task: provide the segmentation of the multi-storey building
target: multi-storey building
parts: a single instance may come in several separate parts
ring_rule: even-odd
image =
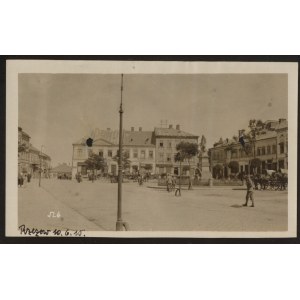
[[[180,125],[176,125],[176,128],[169,124],[169,128],[155,128],[154,132],[155,136],[156,162],[156,174],[167,173],[179,175],[180,173],[180,163],[175,161],[175,155],[178,151],[176,148],[180,142],[187,142],[194,143],[198,144],[198,136],[180,130]],[[182,162],[181,166],[183,174],[187,174],[191,169],[191,175],[193,175],[197,166],[199,158],[195,157],[187,161]]]
[[[250,162],[255,158],[259,159],[261,161],[261,165],[255,169],[258,173],[262,173],[266,170],[271,170],[288,169],[288,124],[286,119],[279,119],[279,121],[266,121],[258,131],[254,140],[251,143],[245,138],[245,148],[241,145],[237,138],[222,140],[214,144],[214,147],[210,149],[210,160],[214,178],[219,172],[222,167],[221,174],[226,177],[231,174],[231,171],[228,164],[232,161],[237,161],[239,164],[239,172],[249,173],[253,173],[253,167]]]
[[[42,176],[48,176],[51,168],[51,160],[50,156],[42,152],[33,146],[30,142],[30,137],[27,133],[23,131],[21,127],[18,127],[18,173],[26,173],[30,174],[34,177],[39,176],[39,171],[41,167],[42,171]]]
[[[179,174],[179,163],[174,161],[174,157],[177,151],[176,146],[183,141],[198,143],[198,136],[181,131],[178,124],[174,129],[171,124],[168,128],[155,128],[154,131],[143,131],[140,126],[137,132],[132,126],[131,131],[123,130],[123,149],[127,154],[130,165],[127,170],[130,173],[147,171],[158,174],[167,173]],[[89,148],[86,144],[87,137],[81,139],[73,144],[72,177],[78,172],[85,176],[88,172],[85,162],[91,153],[99,154],[106,161],[106,172],[112,174],[117,174],[118,170],[118,163],[115,158],[118,152],[119,136],[119,131],[111,130],[109,128],[106,130],[95,130],[93,138],[93,146]],[[182,164],[182,168],[186,173],[190,166],[193,173],[197,166],[198,158],[192,158],[189,162],[185,160]]]
[[[112,174],[116,175],[118,171],[118,163],[115,158],[117,155],[119,147],[119,131],[111,130],[109,128],[106,130],[97,130],[93,139],[93,146],[89,148],[86,145],[86,137],[73,144],[72,175],[73,177],[78,172],[83,175],[87,175],[87,168],[85,162],[91,153],[99,154],[106,161],[106,172]],[[142,131],[141,126],[138,131],[135,131],[133,126],[130,131],[123,130],[123,149],[127,154],[130,165],[126,171],[131,173],[139,171],[147,170],[153,173],[155,169],[155,148],[153,132],[151,131]]]

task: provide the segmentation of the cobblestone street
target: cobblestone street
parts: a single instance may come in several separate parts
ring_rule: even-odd
[[[146,184],[138,187],[137,183],[123,183],[123,220],[129,223],[130,230],[139,231],[257,231],[286,231],[288,218],[287,191],[255,191],[255,208],[243,207],[246,191],[241,188],[225,188],[219,187],[188,190],[182,190],[182,197],[175,197],[173,193],[169,193],[163,189],[149,188]],[[34,180],[25,187],[19,189],[19,225],[23,224],[29,227],[53,229],[82,229],[96,231],[115,231],[117,208],[117,184],[99,181],[93,182],[85,181],[78,183],[74,181],[65,180],[43,179],[41,188],[38,187],[38,181]]]

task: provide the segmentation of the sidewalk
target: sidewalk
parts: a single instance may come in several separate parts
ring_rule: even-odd
[[[67,229],[79,230],[83,229],[88,230],[104,230],[100,226],[90,221],[78,212],[62,203],[60,200],[43,187],[43,182],[40,188],[37,181],[33,180],[23,188],[19,188],[18,192],[19,196],[18,203],[19,226],[24,225],[29,228],[48,229],[55,229],[57,228],[66,230]],[[80,223],[80,229],[78,227]]]

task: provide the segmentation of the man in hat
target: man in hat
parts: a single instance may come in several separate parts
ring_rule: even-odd
[[[252,202],[251,208],[252,207],[254,207],[254,184],[250,177],[250,175],[248,175],[244,178],[246,179],[247,190],[246,199],[246,203],[242,205],[247,207],[248,203],[249,197]]]

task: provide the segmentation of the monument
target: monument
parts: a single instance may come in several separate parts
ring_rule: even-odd
[[[200,159],[201,173],[201,181],[205,183],[208,183],[209,186],[212,186],[212,175],[210,169],[209,157],[207,152],[206,145],[206,138],[202,135],[200,147],[201,147]]]

